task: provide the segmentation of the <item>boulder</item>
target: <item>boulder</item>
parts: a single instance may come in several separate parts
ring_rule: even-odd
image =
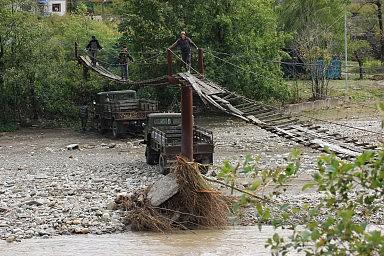
[[[66,145],[67,150],[72,150],[79,149],[79,145],[77,144],[71,144],[67,146]]]
[[[170,173],[154,183],[150,189],[148,193],[148,198],[150,201],[151,205],[157,207],[171,198],[176,194],[178,193],[179,189],[179,185],[177,182],[176,176],[172,173]]]

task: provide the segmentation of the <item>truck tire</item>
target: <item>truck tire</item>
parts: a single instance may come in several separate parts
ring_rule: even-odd
[[[150,165],[156,165],[157,163],[158,158],[158,154],[148,146],[147,145],[145,154],[146,158],[146,163]]]
[[[170,169],[168,165],[167,166],[167,161],[163,154],[160,154],[159,157],[159,170],[161,174],[166,175],[169,173]]]
[[[117,139],[117,137],[118,139],[120,134],[119,133],[118,124],[116,120],[113,120],[112,125],[112,132],[113,138]]]
[[[102,122],[99,120],[99,122],[98,120],[96,124],[96,128],[98,132],[98,133],[103,134],[107,131],[103,128]]]
[[[207,174],[209,170],[211,164],[212,166],[213,162],[213,154],[209,154],[207,155],[202,155],[198,162],[200,163],[199,167],[199,171],[203,174]]]

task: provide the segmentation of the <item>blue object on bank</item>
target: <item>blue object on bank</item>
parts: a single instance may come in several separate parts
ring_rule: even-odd
[[[339,58],[337,57],[333,57],[329,66],[328,65],[327,74],[327,79],[332,80],[342,79],[341,78],[341,62]]]

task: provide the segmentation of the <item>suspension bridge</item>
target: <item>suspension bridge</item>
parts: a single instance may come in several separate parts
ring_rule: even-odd
[[[328,150],[345,159],[352,159],[359,155],[366,150],[378,150],[379,148],[375,145],[357,140],[331,131],[309,121],[304,121],[283,112],[281,110],[258,101],[253,100],[228,90],[211,81],[204,76],[204,53],[202,49],[199,49],[198,66],[198,70],[192,69],[193,73],[185,72],[173,74],[173,57],[181,58],[169,49],[167,52],[168,74],[157,78],[134,82],[126,80],[112,72],[99,63],[93,66],[90,57],[85,55],[79,55],[76,49],[76,56],[79,62],[86,69],[92,70],[101,76],[114,82],[142,86],[179,85],[185,88],[192,88],[195,94],[199,96],[202,101],[206,106],[236,117],[270,132],[308,147],[321,151]]]

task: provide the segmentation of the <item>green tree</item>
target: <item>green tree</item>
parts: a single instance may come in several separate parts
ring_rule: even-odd
[[[384,32],[382,2],[381,0],[366,0],[362,1],[358,1],[351,3],[348,7],[349,12],[352,14],[349,20],[349,24],[351,35],[353,41],[357,41],[360,46],[363,42],[366,46],[363,53],[364,56],[374,58],[380,60],[383,64],[384,58]],[[357,56],[353,56],[355,60]],[[361,50],[363,50],[362,48],[358,47]]]
[[[0,121],[3,123],[11,121],[20,123],[24,123],[32,119],[42,118],[51,119],[73,119],[77,114],[76,105],[92,99],[94,93],[102,88],[104,81],[93,75],[89,81],[82,80],[82,69],[78,66],[73,53],[74,43],[77,42],[84,47],[92,35],[97,35],[107,49],[116,41],[117,34],[114,29],[101,22],[93,21],[86,17],[73,15],[62,17],[54,16],[42,17],[33,12],[17,8],[10,8],[9,2],[21,7],[20,1],[10,1],[0,7],[0,87],[1,93],[0,97],[1,105]]]
[[[177,38],[181,30],[185,30],[198,46],[206,49],[206,70],[208,77],[231,89],[256,99],[285,99],[289,97],[289,93],[282,80],[282,76],[279,65],[275,60],[280,60],[280,50],[283,45],[283,36],[277,32],[277,17],[273,9],[273,1],[250,0],[198,1],[191,1],[127,0],[118,6],[118,12],[123,17],[119,28],[122,34],[121,42],[129,45],[133,52],[148,53],[147,58],[153,56],[153,62],[165,62],[165,51]],[[166,74],[166,64],[153,66],[149,70],[148,66],[138,67],[143,78],[155,77]],[[154,52],[163,54],[161,56],[153,55]]]
[[[299,56],[304,62],[310,74],[313,98],[317,99],[325,96],[328,91],[328,83],[326,75],[326,67],[330,62],[332,56],[339,54],[343,44],[343,19],[345,11],[345,1],[341,0],[287,0],[280,4],[277,8],[280,15],[281,29],[291,35],[291,39],[287,43],[288,48],[292,48],[298,51]],[[319,60],[324,63],[320,64]]]

